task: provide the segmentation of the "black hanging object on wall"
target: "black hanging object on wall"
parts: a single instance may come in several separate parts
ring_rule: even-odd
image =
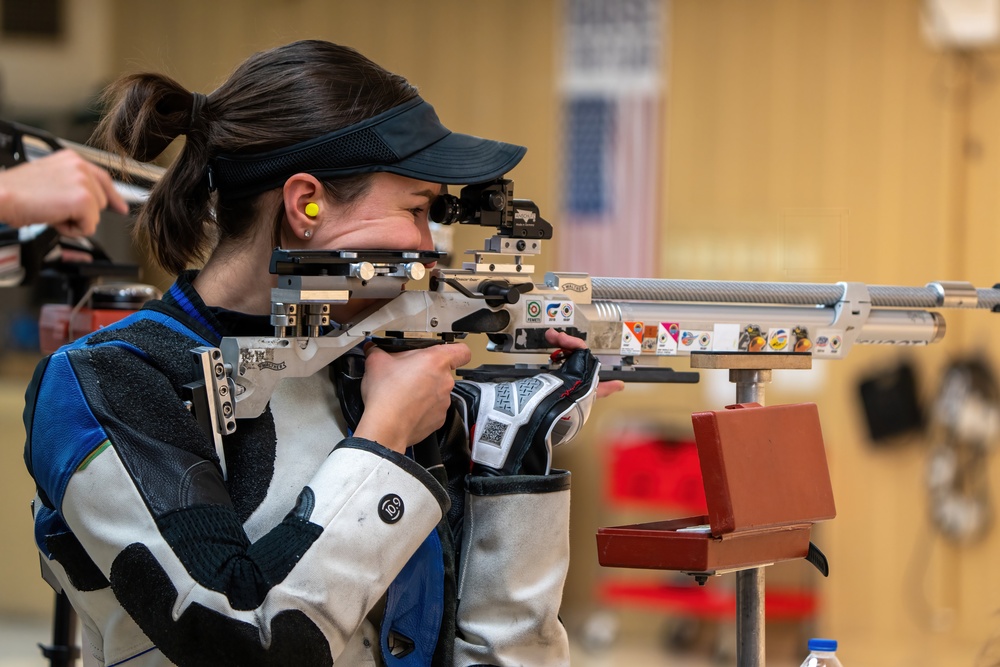
[[[858,387],[871,440],[877,444],[887,444],[894,437],[923,429],[925,423],[923,410],[919,401],[916,374],[910,361],[904,360],[894,367],[883,370],[862,380]]]

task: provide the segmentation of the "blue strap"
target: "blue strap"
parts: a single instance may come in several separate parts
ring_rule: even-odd
[[[41,505],[36,512],[34,531],[34,536],[36,544],[46,558],[51,559],[53,555],[47,546],[47,538],[52,535],[65,533],[70,530],[57,511]]]
[[[440,630],[444,608],[444,571],[442,546],[436,530],[433,530],[412,556],[392,583],[387,592],[386,607],[381,632],[382,657],[387,667],[426,667],[431,665]],[[401,657],[392,656],[389,645],[390,632],[414,642],[414,649]]]

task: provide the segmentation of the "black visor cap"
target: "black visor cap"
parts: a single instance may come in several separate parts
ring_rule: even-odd
[[[389,172],[424,181],[446,184],[464,184],[485,182],[500,177],[517,165],[527,151],[525,147],[452,132],[441,124],[432,106],[418,97],[366,120],[330,133],[289,146],[261,153],[242,155],[235,154],[219,155],[209,161],[211,185],[219,190],[220,196],[228,198],[246,197],[279,187],[294,173],[308,173],[321,178],[327,178],[377,172]]]

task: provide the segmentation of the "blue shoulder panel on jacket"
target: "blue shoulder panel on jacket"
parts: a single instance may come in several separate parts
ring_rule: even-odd
[[[38,392],[37,408],[33,416],[31,448],[32,467],[36,483],[46,494],[57,509],[61,508],[63,498],[69,479],[82,462],[108,438],[90,409],[65,351],[60,351],[51,356]]]

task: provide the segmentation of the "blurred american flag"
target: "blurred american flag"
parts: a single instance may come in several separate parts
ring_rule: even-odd
[[[563,81],[564,144],[563,201],[564,219],[556,228],[561,270],[588,272],[595,276],[654,277],[658,261],[658,216],[661,179],[662,87],[660,63],[664,29],[662,0],[568,0],[566,54]]]

